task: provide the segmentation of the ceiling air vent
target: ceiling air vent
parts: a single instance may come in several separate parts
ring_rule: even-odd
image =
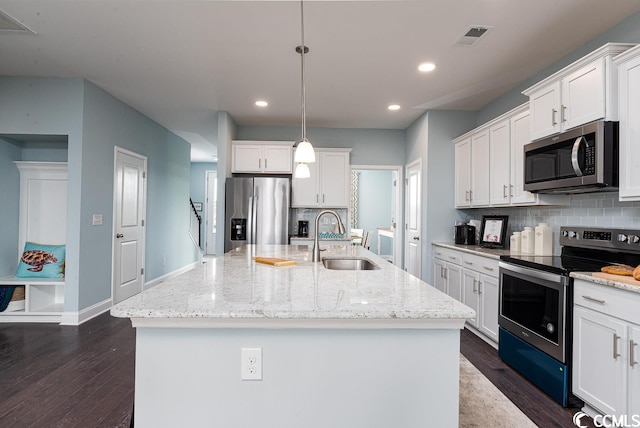
[[[485,35],[492,27],[484,26],[470,26],[464,35],[459,38],[456,43],[456,46],[466,46],[468,47],[473,45],[479,41],[481,37]]]
[[[35,32],[31,30],[15,19],[4,12],[0,10],[0,33],[6,32],[15,33],[26,33],[35,34]]]

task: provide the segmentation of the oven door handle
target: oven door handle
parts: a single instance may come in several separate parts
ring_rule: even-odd
[[[569,281],[569,277],[563,275],[546,272],[534,269],[526,268],[507,263],[501,261],[499,264],[499,268],[519,274],[528,276],[532,278],[538,279],[554,283],[564,286],[568,285]]]
[[[578,177],[583,176],[583,172],[580,167],[580,164],[578,156],[580,147],[584,141],[586,145],[586,141],[582,135],[575,140],[571,153],[571,160],[574,171]]]

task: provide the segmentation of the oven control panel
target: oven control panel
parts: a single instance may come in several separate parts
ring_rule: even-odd
[[[600,248],[617,249],[625,251],[640,252],[640,230],[630,229],[617,229],[570,226],[563,226],[560,230],[560,236],[559,241],[561,245],[585,248]]]

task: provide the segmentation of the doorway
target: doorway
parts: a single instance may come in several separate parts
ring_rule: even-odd
[[[422,214],[421,211],[421,158],[407,166],[407,175],[405,195],[406,202],[405,241],[405,271],[421,279],[421,267],[422,261],[421,254],[422,246],[420,241],[421,223]]]
[[[145,248],[145,241],[144,222],[146,210],[146,180],[147,158],[138,154],[116,146],[114,160],[114,200],[113,225],[114,229],[112,267],[112,300],[115,304],[141,292],[144,284]]]
[[[402,193],[399,186],[402,182],[403,170],[402,166],[390,165],[352,165],[352,184],[350,218],[351,228],[369,232],[368,248],[395,265],[402,266],[402,232],[398,233],[397,226],[402,224],[403,213],[402,206]]]
[[[206,196],[205,219],[205,255],[216,255],[217,214],[217,171],[207,170],[206,173],[206,179],[205,190]]]

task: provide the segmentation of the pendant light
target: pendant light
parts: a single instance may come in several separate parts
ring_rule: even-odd
[[[315,162],[315,153],[313,147],[306,136],[306,102],[305,79],[305,54],[309,52],[309,48],[304,45],[304,12],[303,1],[300,2],[301,18],[301,45],[296,47],[296,52],[301,55],[301,108],[302,124],[301,129],[302,133],[301,140],[296,146],[294,161],[298,164],[295,169],[294,176],[297,178],[306,178],[310,177],[310,172],[307,163]]]

